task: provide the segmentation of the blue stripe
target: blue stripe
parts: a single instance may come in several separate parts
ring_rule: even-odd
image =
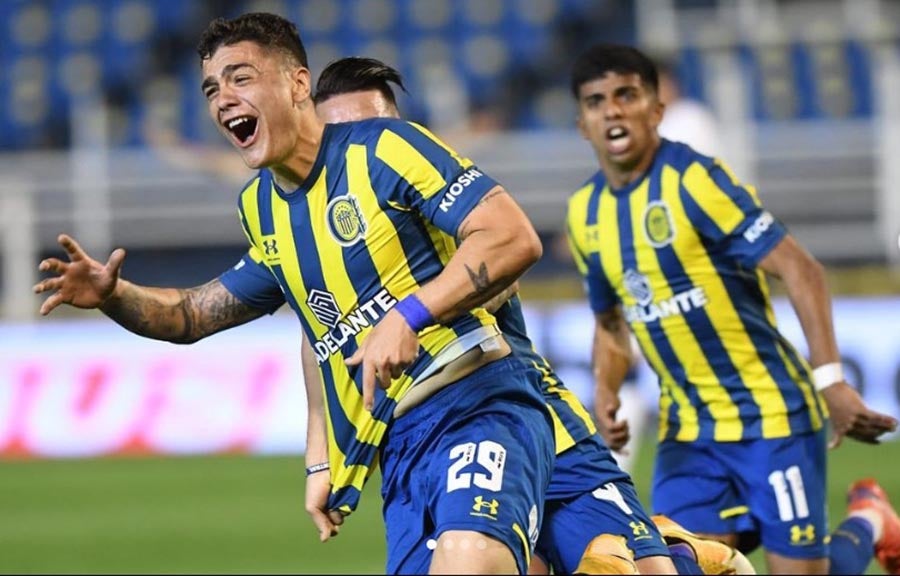
[[[352,510],[356,509],[356,508],[361,496],[361,492],[351,485],[337,489],[333,494],[329,495],[328,502],[328,508],[334,510],[346,505]]]
[[[438,252],[434,244],[431,240],[424,222],[417,214],[383,207],[382,208],[395,228],[408,265],[414,279],[421,286],[439,274],[443,268]]]
[[[404,121],[393,120],[383,127],[393,132],[406,141],[421,154],[442,174],[448,184],[464,170],[461,164],[457,161],[442,147],[429,137],[424,134],[418,129]]]
[[[758,437],[761,426],[761,413],[745,383],[741,380],[740,373],[733,363],[705,308],[695,308],[683,315],[687,325],[694,335],[716,377],[738,408],[740,418],[745,428],[744,433]],[[674,294],[688,291],[695,287],[674,249],[670,244],[656,250],[661,269]],[[655,174],[650,178],[649,193],[649,201],[659,201],[661,197],[661,178]],[[701,434],[708,438],[704,433],[712,423],[701,422]],[[677,280],[682,280],[683,284],[679,284]]]
[[[271,194],[274,183],[271,172],[266,169],[261,171],[260,176],[260,181],[257,194],[259,210],[259,216],[261,232],[261,236],[268,236],[275,233],[274,220],[272,209]]]
[[[592,191],[588,202],[586,214],[587,219],[586,224],[588,226],[592,226],[597,224],[599,216],[599,204],[601,195],[605,186],[598,182],[599,178],[600,177],[595,178],[594,187]]]

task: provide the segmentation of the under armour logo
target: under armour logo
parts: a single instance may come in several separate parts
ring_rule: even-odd
[[[800,525],[793,525],[790,529],[790,536],[792,544],[805,544],[814,542],[816,538],[814,525],[810,523],[803,527],[802,529]]]
[[[646,537],[650,535],[649,531],[647,527],[644,522],[640,521],[633,521],[629,523],[629,526],[632,530],[634,537]]]
[[[270,239],[272,240],[267,240],[263,241],[264,251],[266,256],[273,256],[278,254],[277,244],[275,239]]]
[[[487,514],[491,516],[496,516],[498,512],[499,503],[496,499],[492,499],[486,502],[482,496],[476,496],[474,499],[474,503],[472,510],[483,514],[483,509],[487,508],[488,510]]]

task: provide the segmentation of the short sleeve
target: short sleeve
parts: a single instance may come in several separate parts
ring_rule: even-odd
[[[577,195],[569,202],[566,228],[568,244],[579,272],[582,276],[585,291],[592,311],[596,313],[603,313],[615,307],[619,302],[618,298],[602,267],[597,249],[597,243],[590,240],[597,234],[596,225],[587,226],[587,202],[580,202]]]
[[[769,212],[764,209],[753,187],[742,185],[725,165],[718,160],[708,166],[696,161],[685,170],[682,182],[682,192],[687,215],[703,237],[743,265],[754,268],[787,234],[786,228]]]
[[[279,284],[268,268],[263,264],[256,248],[251,248],[241,259],[237,264],[222,274],[219,279],[226,288],[245,305],[265,311],[270,314],[275,312],[279,307],[285,303],[285,296]]]
[[[455,237],[460,225],[488,191],[497,186],[497,182],[479,169],[469,160],[460,156],[426,129],[413,123],[399,122],[388,125],[381,133],[375,146],[376,174],[373,179],[373,185],[383,179],[393,180],[392,185],[381,187],[375,193],[388,194],[387,201],[397,208],[415,210],[441,230]]]

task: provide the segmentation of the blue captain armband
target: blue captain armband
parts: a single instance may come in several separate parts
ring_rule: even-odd
[[[435,323],[435,319],[427,308],[414,294],[410,294],[402,300],[398,302],[395,308],[404,318],[409,326],[416,334]]]

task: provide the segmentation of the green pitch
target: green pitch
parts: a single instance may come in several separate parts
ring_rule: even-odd
[[[70,461],[9,462],[0,463],[0,572],[5,573],[373,573],[383,572],[384,542],[376,480],[369,486],[358,513],[353,514],[339,536],[326,544],[318,543],[316,534],[304,511],[303,461],[299,457],[232,457],[115,459]],[[843,496],[847,485],[856,477],[876,475],[896,501],[900,499],[900,442],[871,447],[850,443],[831,453],[829,475],[831,489],[830,514],[833,524],[843,517]],[[634,475],[642,495],[646,495],[653,446],[643,448]]]

